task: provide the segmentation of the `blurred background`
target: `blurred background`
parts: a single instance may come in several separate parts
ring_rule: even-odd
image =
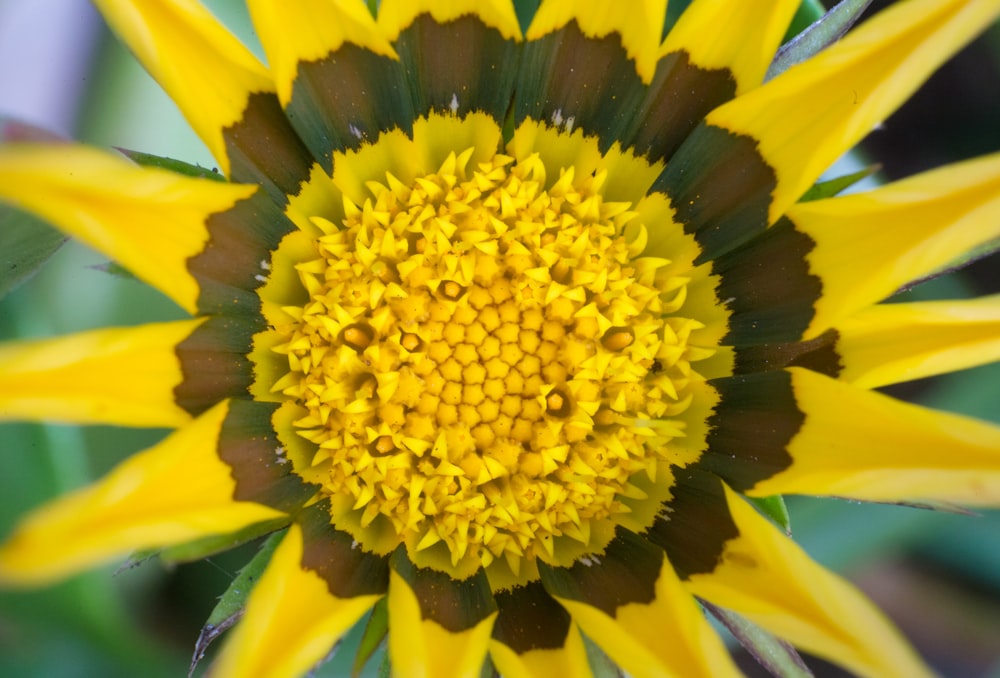
[[[851,578],[895,620],[937,670],[947,677],[1000,677],[1000,511],[971,516],[826,500],[791,498],[789,504],[795,537],[819,561]],[[254,553],[246,547],[204,562],[166,568],[154,560],[116,574],[114,565],[84,575],[37,593],[0,591],[0,677],[178,676],[185,673],[199,630],[235,573]],[[99,146],[135,149],[213,167],[213,160],[171,101],[111,36],[87,0],[0,0],[0,115]],[[994,27],[940,70],[916,96],[864,142],[862,153],[883,165],[882,179],[892,179],[961,159],[1000,150],[1000,28]],[[104,272],[105,259],[73,242],[65,243],[36,277],[0,300],[0,338],[47,336],[110,325],[127,325],[184,317],[172,303],[145,286]],[[17,516],[51,498],[95,479],[127,455],[157,441],[165,431],[11,424],[0,426],[0,539],[9,532]],[[894,396],[994,421],[1000,420],[1000,364],[891,388]],[[905,293],[900,299],[957,298],[1000,292],[1000,260],[995,256]],[[205,3],[251,47],[261,54],[241,1],[215,0]],[[341,675],[349,664],[346,651],[321,669],[321,675]],[[845,675],[816,661],[817,675]],[[744,666],[751,675],[761,675],[750,662]]]

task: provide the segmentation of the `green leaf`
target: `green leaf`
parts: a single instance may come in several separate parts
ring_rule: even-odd
[[[375,605],[369,618],[355,656],[351,674],[353,678],[358,678],[366,665],[387,636],[388,630],[388,607],[387,598],[383,597]]]
[[[782,42],[787,42],[802,32],[815,22],[821,19],[826,10],[819,0],[803,0],[796,12]]]
[[[211,179],[225,183],[226,178],[215,169],[205,168],[178,160],[122,148],[116,149],[134,162],[142,166],[160,168],[190,177]]]
[[[753,504],[767,517],[773,522],[784,530],[786,534],[791,535],[790,517],[782,495],[775,495],[767,497],[746,497]]]
[[[157,556],[164,563],[169,566],[202,560],[213,555],[224,552],[274,532],[287,526],[288,520],[283,518],[255,524],[244,528],[234,533],[207,537],[191,542],[169,547],[149,554]]]
[[[584,634],[581,634],[583,639],[586,651],[588,662],[594,678],[620,678],[624,675],[620,668],[609,658],[597,643]]]
[[[43,221],[18,209],[0,204],[0,299],[5,296],[34,275],[68,238],[53,228]]]
[[[805,202],[833,197],[857,183],[873,175],[881,169],[881,164],[873,164],[855,172],[828,180],[819,182],[814,185],[800,198],[799,202]]]
[[[197,640],[189,671],[189,677],[204,656],[209,645],[226,630],[235,624],[243,615],[247,599],[255,583],[259,580],[285,533],[285,531],[273,533],[264,541],[256,555],[238,573],[222,596],[206,622]]]
[[[701,604],[726,627],[756,661],[776,678],[812,678],[813,674],[792,646],[734,612],[716,606],[701,599]]]
[[[765,80],[769,80],[785,71],[789,68],[813,56],[843,36],[856,22],[867,7],[871,4],[872,0],[843,0],[818,20],[799,33],[795,37],[780,48],[769,68]],[[800,15],[805,10],[799,8]]]

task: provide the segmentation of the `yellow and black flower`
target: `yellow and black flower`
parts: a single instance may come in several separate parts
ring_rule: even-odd
[[[478,675],[487,660],[504,676],[589,675],[585,636],[633,676],[718,676],[738,673],[700,604],[737,612],[792,643],[860,674],[918,676],[927,670],[875,608],[845,582],[814,563],[748,499],[790,493],[986,505],[1000,503],[1000,430],[984,423],[895,401],[872,388],[997,360],[1000,355],[1000,298],[886,305],[879,301],[1000,235],[1000,155],[961,163],[860,194],[800,201],[825,170],[913,92],[928,74],[1000,14],[999,0],[909,0],[885,12],[817,55],[763,82],[799,1],[696,0],[662,38],[667,3],[545,0],[532,12],[502,0],[346,0],[248,1],[269,65],[265,67],[194,0],[97,0],[106,20],[183,110],[220,165],[225,181],[139,165],[108,152],[79,146],[10,144],[0,148],[0,198],[37,214],[108,255],[191,313],[192,319],[0,346],[0,417],[176,429],[90,487],[29,515],[0,550],[0,583],[41,584],[132,551],[165,547],[219,534],[285,532],[214,668],[220,676],[295,676],[307,671],[380,600],[386,600],[389,658],[399,676]]]

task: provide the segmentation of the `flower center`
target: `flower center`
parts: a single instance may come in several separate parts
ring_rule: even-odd
[[[644,494],[631,481],[639,473],[652,479],[671,439],[683,434],[673,416],[687,405],[674,369],[686,346],[667,320],[679,290],[661,293],[653,279],[665,260],[637,257],[645,236],[626,239],[624,226],[636,217],[629,204],[602,200],[603,173],[580,178],[570,166],[546,189],[546,168],[536,154],[518,162],[503,154],[470,168],[472,150],[450,155],[438,171],[405,185],[389,173],[384,183],[368,182],[371,197],[360,207],[347,200],[345,220],[338,226],[317,217],[313,221],[324,233],[314,241],[319,256],[297,267],[309,298],[276,351],[287,356],[289,371],[274,387],[308,413],[294,422],[298,435],[316,445],[309,476],[332,503],[333,522],[371,549],[405,543],[411,555],[455,572],[505,562],[516,577],[524,561],[558,564],[604,547],[593,530],[609,536],[618,517],[630,511],[622,499]]]

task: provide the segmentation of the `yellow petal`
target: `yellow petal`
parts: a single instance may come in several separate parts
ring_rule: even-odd
[[[191,125],[218,161],[224,174],[229,176],[230,163],[222,130],[242,120],[251,93],[274,92],[274,86],[266,69],[243,45],[196,0],[94,0],[97,6],[113,30],[128,46],[154,78],[180,108]]]
[[[476,678],[481,674],[496,613],[485,577],[481,572],[470,579],[458,581],[441,572],[416,569],[397,552],[394,556],[389,585],[389,652],[394,672],[402,676],[422,676],[437,678],[459,677]],[[422,601],[418,596],[418,589],[427,597]],[[427,582],[428,578],[437,579],[432,585]]]
[[[570,569],[539,567],[545,587],[570,613],[576,623],[613,660],[631,675],[639,677],[672,675],[681,676],[739,676],[724,646],[707,621],[698,605],[681,583],[669,561],[658,547],[627,531],[619,529],[616,537],[602,554],[580,561]]]
[[[765,161],[776,171],[778,181],[769,210],[769,222],[774,223],[840,155],[850,148],[905,101],[936,68],[982,30],[1000,13],[1000,0],[913,0],[896,4],[865,23],[840,42],[811,59],[792,68],[765,85],[714,110],[705,118],[708,124],[755,139]]]
[[[130,328],[101,329],[53,339],[0,344],[0,419],[17,419],[138,426],[179,427],[191,421],[191,415],[175,403],[173,390],[184,378],[175,348],[204,321],[199,319],[169,323],[159,323]]]
[[[336,642],[381,598],[381,594],[365,594],[342,598],[331,593],[327,582],[316,572],[303,566],[305,547],[302,526],[292,524],[248,600],[245,614],[212,667],[212,674],[229,678],[296,678],[305,674],[330,653]]]
[[[272,0],[249,0],[248,5],[257,32],[265,51],[277,88],[279,99],[284,107],[292,99],[292,89],[300,63],[320,60],[337,50],[347,41],[374,53],[395,59],[396,55],[389,41],[376,25],[375,20],[362,0],[310,0],[291,3],[279,3]]]
[[[444,23],[452,21],[466,15],[475,15],[486,25],[497,30],[507,40],[521,40],[520,26],[511,0],[384,0],[379,4],[378,25],[389,39],[393,40],[421,14],[429,13],[436,23]]]
[[[726,499],[739,536],[726,542],[720,561],[712,573],[693,574],[686,583],[690,592],[722,607],[735,611],[805,650],[840,664],[861,675],[889,678],[915,678],[930,675],[927,669],[875,606],[849,584],[810,559],[807,554],[733,491],[726,488]]]
[[[800,2],[796,0],[782,0],[765,3],[739,2],[728,0],[698,0],[684,11],[666,38],[660,50],[660,56],[677,51],[686,52],[694,66],[707,70],[724,69],[730,71],[736,81],[738,95],[758,86],[763,80],[765,74]]]
[[[886,298],[897,289],[946,265],[978,245],[1000,236],[1000,153],[930,171],[868,192],[794,205],[787,214],[797,230],[809,236],[817,245],[806,256],[810,270],[822,280],[822,293],[815,304],[815,314],[804,336],[808,339],[817,336],[846,315]]]
[[[229,404],[221,403],[158,444],[126,460],[96,484],[60,498],[28,515],[0,550],[0,584],[41,585],[136,550],[169,546],[208,536],[232,532],[257,522],[283,517],[283,513],[259,504],[233,500],[235,485],[230,468],[216,456],[216,445]]]
[[[794,494],[829,495],[876,501],[924,500],[983,506],[1000,503],[1000,428],[984,422],[904,403],[878,393],[866,391],[801,368],[789,368],[796,405],[805,413],[804,423],[787,448],[792,460],[791,466],[754,485],[747,493],[759,496]]]
[[[566,2],[562,0],[544,0],[536,13],[526,34],[527,40],[536,40],[563,27],[574,20],[586,37],[596,39],[617,33],[627,54],[635,63],[636,71],[644,83],[648,84],[652,81],[659,56],[658,52],[667,3],[663,0],[633,0],[624,12],[621,3],[614,0],[594,0],[584,3]]]
[[[186,267],[188,259],[202,251],[208,240],[207,220],[211,215],[226,211],[255,192],[256,187],[185,177],[163,170],[139,167],[122,158],[84,146],[24,144],[0,147],[0,198],[48,220],[62,231],[81,240],[120,263],[140,278],[161,291],[189,312],[195,312],[199,291],[198,283]]]
[[[863,310],[841,321],[836,327],[838,334],[837,349],[844,368],[838,376],[858,387],[872,388],[960,370],[1000,360],[1000,294],[965,301],[943,301],[877,305]]]

